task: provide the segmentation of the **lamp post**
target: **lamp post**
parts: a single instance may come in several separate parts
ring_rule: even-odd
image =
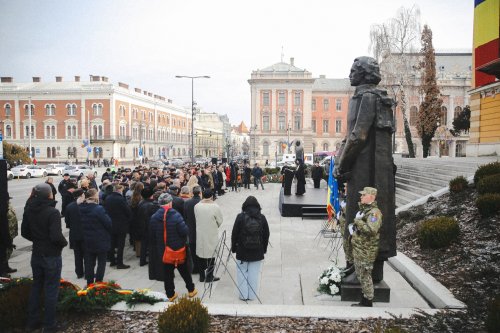
[[[287,149],[289,155],[291,151],[290,150],[290,133],[291,129],[290,125],[290,121],[288,121],[287,132],[287,146],[288,148]]]
[[[28,108],[29,122],[29,128],[28,132],[29,142],[29,155],[31,160],[33,159],[32,148],[32,142],[31,138],[32,132],[32,123],[31,106],[32,102],[31,100],[31,96],[29,96]]]
[[[189,76],[177,75],[174,77],[179,78],[186,78],[191,79],[192,83],[192,94],[191,109],[192,113],[191,132],[191,163],[195,164],[194,163],[194,79],[205,78],[210,78],[210,76]]]

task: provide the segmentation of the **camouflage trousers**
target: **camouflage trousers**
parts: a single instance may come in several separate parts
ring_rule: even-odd
[[[343,244],[343,248],[346,262],[353,263],[354,261],[352,250],[351,240],[349,234],[347,238],[345,236],[345,219],[341,218],[339,223],[340,231],[340,232],[342,236]]]
[[[362,293],[366,299],[373,300],[374,296],[374,290],[372,278],[373,262],[364,262],[354,261],[355,271],[362,288]]]

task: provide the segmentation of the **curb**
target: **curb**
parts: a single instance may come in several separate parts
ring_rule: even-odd
[[[462,302],[456,299],[451,292],[432,276],[426,272],[412,260],[402,253],[398,251],[397,256],[388,259],[390,265],[404,277],[431,305],[437,309],[467,309],[466,305]]]

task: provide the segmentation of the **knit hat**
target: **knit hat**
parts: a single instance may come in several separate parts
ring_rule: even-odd
[[[159,206],[160,205],[164,205],[168,204],[173,201],[173,200],[172,196],[168,193],[163,193],[158,199]]]
[[[42,184],[39,184],[34,187],[35,195],[36,197],[45,198],[49,198],[50,194],[52,194],[52,191],[51,186],[45,183],[40,183]]]

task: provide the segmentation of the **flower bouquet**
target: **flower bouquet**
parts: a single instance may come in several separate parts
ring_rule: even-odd
[[[332,265],[332,266],[325,270],[323,272],[319,277],[319,284],[318,291],[322,293],[328,294],[332,296],[340,293],[340,288],[341,280],[344,274],[342,272],[336,265]]]

